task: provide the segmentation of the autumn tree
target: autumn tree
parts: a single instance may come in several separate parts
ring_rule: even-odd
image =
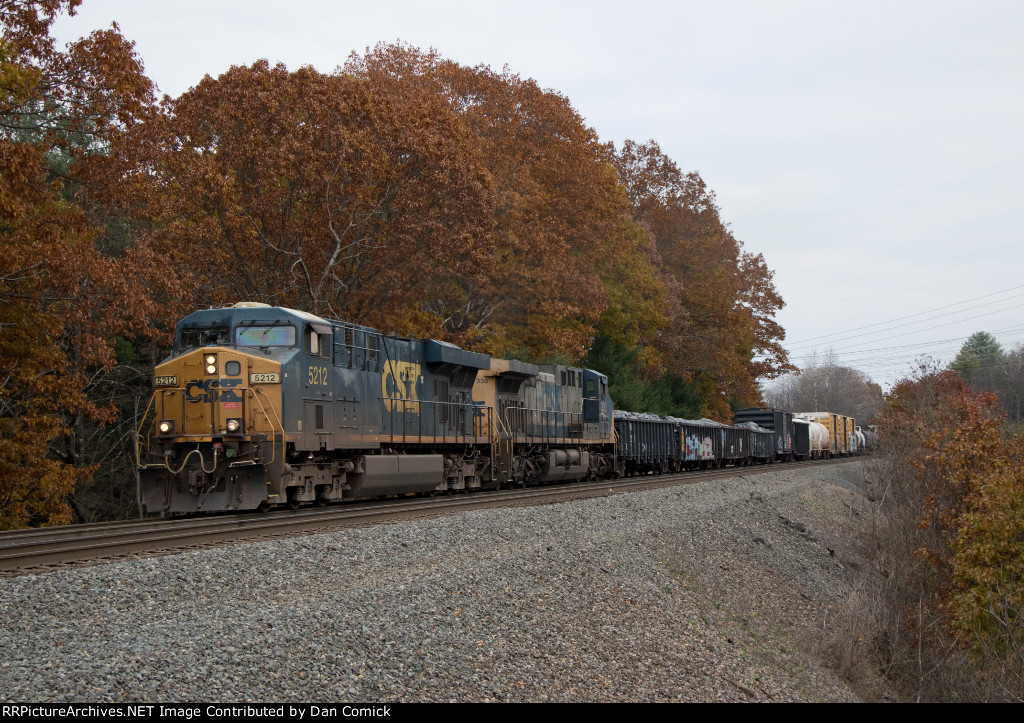
[[[344,70],[375,84],[388,84],[398,92],[435,94],[443,98],[468,130],[476,157],[486,170],[492,194],[493,250],[484,278],[453,279],[429,298],[425,307],[467,344],[495,354],[517,353],[536,359],[561,354],[572,361],[582,358],[601,324],[627,339],[653,338],[664,321],[661,310],[663,291],[651,272],[644,253],[647,239],[633,224],[606,149],[564,96],[505,70],[499,73],[485,66],[469,67],[406,46],[381,45],[361,56],[352,57]]]
[[[685,175],[654,141],[642,144],[627,140],[614,156],[615,167],[628,198],[633,219],[651,238],[650,258],[660,281],[666,289],[669,321],[657,344],[667,369],[691,383],[705,400],[703,413],[725,420],[731,420],[730,403],[745,405],[759,402],[758,378],[771,378],[789,369],[787,353],[780,344],[785,334],[773,317],[783,303],[772,281],[773,274],[760,254],[747,253],[721,220],[714,194],[695,171]]]
[[[1019,463],[1023,440],[1006,435],[1002,425],[1004,417],[993,394],[975,394],[954,371],[925,370],[910,379],[901,380],[890,393],[879,426],[882,450],[872,470],[876,512],[869,549],[869,569],[864,581],[868,604],[859,610],[872,634],[859,636],[856,644],[912,698],[930,700],[1021,700],[1024,696],[1024,635],[1020,615],[1024,601],[1024,482]]]
[[[0,1],[3,32],[0,48],[0,228],[0,527],[69,521],[68,498],[78,482],[89,478],[93,470],[74,434],[78,419],[101,424],[113,420],[114,409],[90,397],[95,375],[114,364],[111,336],[148,330],[152,306],[132,281],[156,266],[147,249],[127,249],[116,259],[96,250],[104,231],[91,220],[81,204],[83,181],[94,158],[143,115],[151,100],[152,86],[132,48],[114,26],[58,50],[48,30],[59,13],[75,11],[77,0]]]
[[[662,291],[640,251],[649,241],[633,224],[605,148],[563,97],[507,72],[468,68],[407,46],[381,45],[327,76],[307,67],[293,72],[263,63],[232,69],[163,104],[159,116],[116,144],[108,164],[108,184],[130,189],[116,212],[143,226],[154,247],[170,255],[203,291],[195,303],[224,303],[242,298],[292,306],[412,334],[445,338],[482,351],[540,358],[557,354],[573,360],[583,357],[601,319],[626,339],[653,338],[659,325]]]
[[[489,261],[490,213],[487,180],[474,159],[466,134],[440,99],[422,95],[410,98],[344,73],[325,75],[307,67],[293,72],[261,61],[249,67],[234,67],[217,79],[208,77],[178,99],[165,99],[159,115],[116,146],[107,172],[119,176],[130,189],[119,212],[148,222],[151,242],[196,282],[195,304],[218,304],[252,299],[390,328],[399,328],[423,289],[440,277],[480,275]]]

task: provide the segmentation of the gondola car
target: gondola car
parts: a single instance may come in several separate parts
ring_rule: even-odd
[[[775,453],[778,460],[790,460],[794,457],[793,420],[793,414],[787,411],[765,407],[753,407],[739,410],[735,415],[735,423],[753,422],[762,428],[774,432],[776,446]]]

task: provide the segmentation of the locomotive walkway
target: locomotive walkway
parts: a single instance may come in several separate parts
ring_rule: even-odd
[[[353,527],[435,516],[475,508],[545,504],[572,499],[581,499],[738,476],[770,470],[845,463],[853,460],[821,460],[793,463],[782,466],[731,467],[714,470],[657,475],[496,491],[484,491],[434,497],[399,498],[380,501],[346,503],[332,507],[174,519],[154,519],[8,531],[0,534],[0,573],[12,574],[42,572],[49,566],[59,566],[141,554],[166,553],[243,540],[268,539],[348,527]]]

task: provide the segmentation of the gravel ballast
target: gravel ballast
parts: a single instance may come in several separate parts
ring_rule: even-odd
[[[858,696],[820,661],[818,631],[840,610],[855,580],[855,537],[868,518],[862,461],[808,468],[756,468],[735,478],[552,505],[473,511],[438,518],[101,564],[0,580],[0,647],[0,702],[544,701],[852,701]]]

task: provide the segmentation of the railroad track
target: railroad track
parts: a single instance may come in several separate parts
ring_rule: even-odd
[[[87,524],[0,532],[0,572],[40,572],[44,567],[96,561],[146,553],[178,551],[233,541],[275,537],[433,516],[482,507],[539,504],[728,478],[801,467],[851,462],[855,459],[795,462],[785,466],[732,467],[707,471],[633,477],[600,481],[428,497],[402,498],[379,501],[348,503],[331,507],[176,519],[151,519]]]

